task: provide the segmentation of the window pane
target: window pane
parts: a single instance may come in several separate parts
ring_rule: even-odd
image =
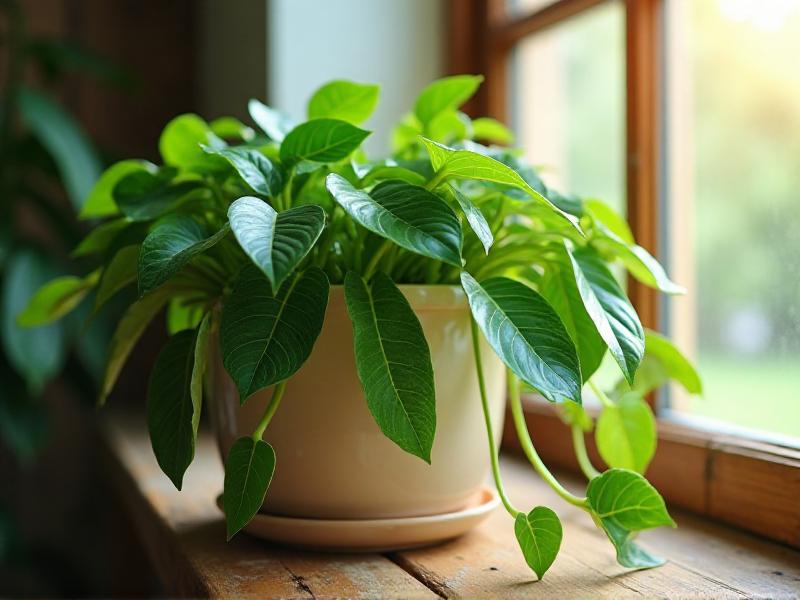
[[[515,16],[520,16],[535,12],[554,3],[557,0],[506,0],[506,11],[508,15]]]
[[[668,252],[673,277],[690,288],[689,296],[671,301],[668,314],[672,332],[698,361],[705,385],[704,398],[688,398],[673,389],[672,408],[749,427],[800,436],[800,70],[800,0],[669,0],[667,49],[669,129]]]

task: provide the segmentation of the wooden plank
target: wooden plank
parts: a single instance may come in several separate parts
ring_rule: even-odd
[[[352,597],[375,596],[402,598],[430,598],[436,595],[388,559],[378,554],[337,556],[280,549],[241,534],[226,544],[222,515],[214,502],[223,482],[222,466],[210,435],[204,433],[198,441],[195,461],[186,473],[182,492],[178,492],[160,471],[153,457],[141,416],[112,419],[103,429],[103,439],[107,449],[106,457],[119,499],[127,509],[162,581],[170,594],[184,596],[221,597]]]
[[[492,29],[491,34],[494,43],[507,49],[528,36],[563,22],[606,1],[607,0],[558,0],[532,13],[499,23]]]

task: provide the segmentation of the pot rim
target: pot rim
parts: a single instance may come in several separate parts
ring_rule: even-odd
[[[416,310],[456,310],[460,311],[468,308],[468,302],[466,294],[461,286],[452,284],[397,284],[398,288],[408,301],[411,307]],[[340,284],[330,285],[330,295],[329,302],[344,302],[344,286]]]

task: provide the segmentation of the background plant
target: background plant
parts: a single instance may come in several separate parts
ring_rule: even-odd
[[[280,403],[287,382],[309,356],[324,321],[330,285],[342,285],[354,332],[356,364],[368,407],[384,434],[406,451],[428,462],[436,430],[434,375],[422,328],[397,283],[461,285],[469,298],[476,363],[495,481],[528,564],[541,577],[556,557],[563,533],[556,513],[544,506],[521,512],[505,497],[483,382],[479,338],[482,333],[509,370],[509,395],[516,432],[532,466],[564,500],[585,510],[615,545],[619,562],[630,568],[652,567],[662,562],[633,543],[637,531],[673,523],[658,492],[642,476],[656,446],[653,416],[642,395],[671,377],[699,392],[695,371],[665,338],[646,332],[609,266],[617,262],[638,279],[667,293],[683,292],[644,249],[636,245],[625,221],[602,203],[563,195],[545,186],[533,168],[521,162],[516,151],[473,141],[510,142],[512,133],[492,119],[470,119],[457,109],[477,90],[481,77],[457,76],[434,82],[419,95],[413,110],[395,130],[393,156],[386,160],[369,161],[359,147],[370,132],[360,128],[378,101],[378,87],[337,80],[319,88],[308,104],[308,121],[298,124],[256,100],[249,103],[250,114],[261,133],[229,117],[208,124],[196,115],[181,115],[167,125],[158,144],[165,165],[126,160],[106,170],[84,207],[83,216],[106,219],[81,242],[75,253],[94,258],[96,269],[65,291],[57,281],[42,287],[21,318],[29,323],[48,324],[93,290],[95,311],[124,288],[136,285],[139,298],[128,307],[113,338],[99,399],[104,402],[133,346],[149,322],[166,306],[170,339],[155,363],[147,399],[147,419],[154,452],[162,469],[179,489],[193,457],[210,341],[218,331],[222,360],[244,403],[253,393],[272,386],[272,397],[255,432],[236,441],[227,457],[223,498],[229,539],[248,523],[262,504],[276,465],[275,451],[262,437]],[[540,460],[525,425],[520,396],[522,384],[564,408],[588,482],[585,497],[567,492]],[[610,469],[600,474],[588,461],[581,434],[593,424],[581,407],[583,386],[591,385],[605,406],[597,423],[597,443]],[[618,366],[623,379],[605,394],[590,380],[607,353]]]

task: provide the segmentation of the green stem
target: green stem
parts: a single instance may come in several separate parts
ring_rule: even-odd
[[[482,407],[488,440],[491,459],[491,466],[496,488],[503,504],[508,513],[515,518],[520,512],[511,503],[505,493],[500,473],[498,455],[494,434],[494,429],[492,424],[481,358],[479,332],[474,318],[470,317],[471,325],[471,332],[475,363],[479,385]]]
[[[585,442],[583,429],[577,424],[572,424],[571,428],[574,451],[581,470],[586,477],[590,480],[600,475],[600,473],[592,464],[587,452]]]
[[[285,389],[287,381],[285,380],[276,385],[271,398],[259,423],[252,435],[252,438],[257,441],[262,439],[264,433],[279,405]]]
[[[279,211],[291,209],[292,202],[291,194],[294,175],[294,169],[290,169],[287,180],[281,194],[280,199],[280,204]]]
[[[601,402],[605,408],[610,408],[615,406],[615,404],[592,380],[589,380],[588,383],[593,392],[598,398]]]
[[[447,174],[444,168],[443,168],[436,172],[434,176],[425,186],[426,190],[432,191],[442,183],[447,176]]]
[[[364,272],[364,279],[369,281],[369,279],[376,269],[378,264],[385,253],[388,251],[392,244],[391,240],[385,240],[372,256]]]
[[[520,443],[524,453],[535,470],[556,493],[567,502],[576,506],[587,509],[588,505],[586,498],[581,498],[572,494],[561,485],[543,463],[536,450],[529,435],[520,399],[520,381],[513,373],[508,372],[509,399],[511,406],[512,416]]]

